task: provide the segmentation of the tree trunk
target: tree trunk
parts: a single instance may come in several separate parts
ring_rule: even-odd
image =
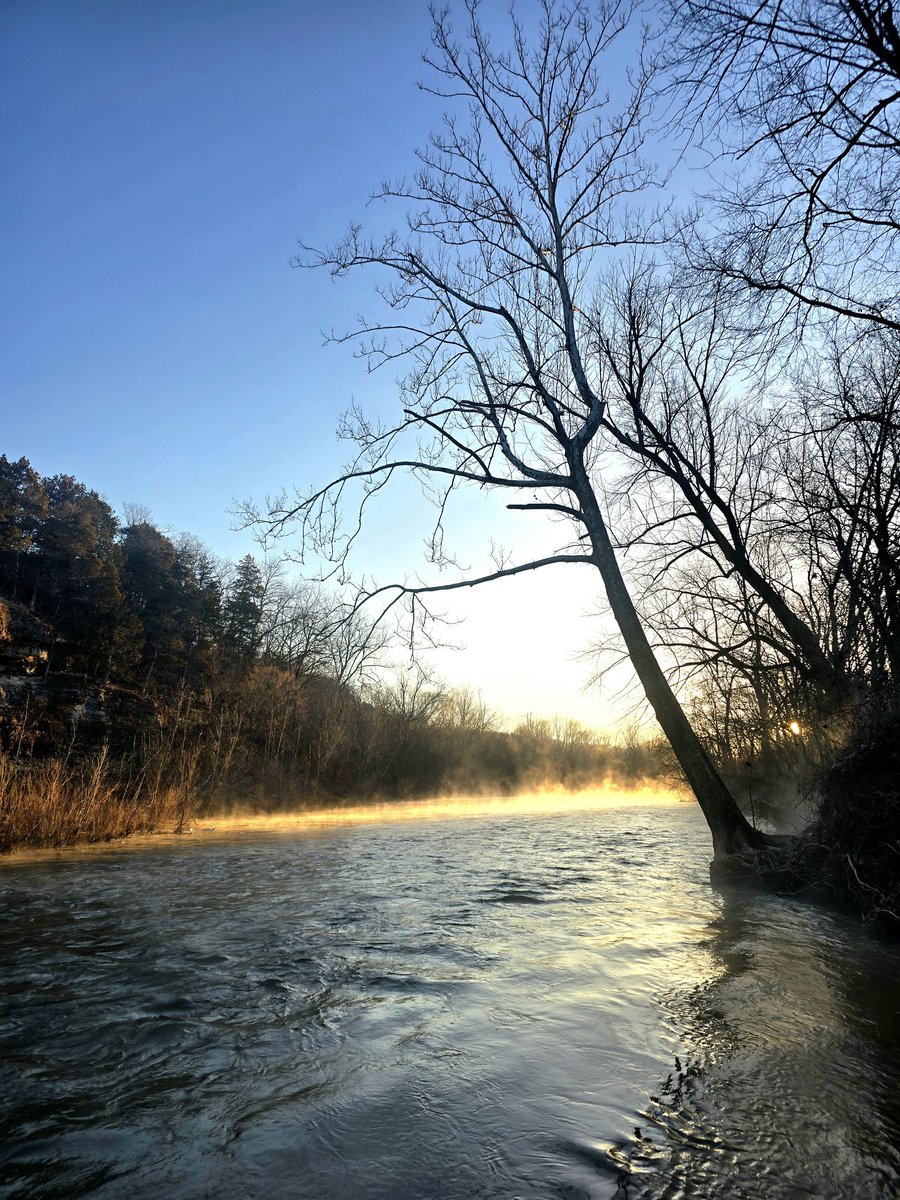
[[[585,472],[578,494],[587,530],[610,605],[630,658],[647,697],[703,812],[711,832],[715,856],[739,853],[764,846],[767,838],[746,819],[695,733],[660,667],[621,573],[597,500]]]

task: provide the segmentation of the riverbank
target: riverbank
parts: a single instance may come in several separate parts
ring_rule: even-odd
[[[142,690],[122,682],[102,684],[68,673],[0,676],[0,852],[17,845],[48,846],[111,838],[182,824],[188,814],[227,810],[234,801],[257,811],[280,811],[306,807],[451,795],[530,793],[548,787],[568,792],[594,789],[611,781],[627,790],[650,778],[663,789],[673,777],[672,761],[659,741],[624,740],[622,745],[569,721],[530,718],[511,731],[493,727],[468,696],[435,690],[415,702],[387,688],[365,696],[323,679],[298,680],[271,666],[223,673],[205,686]]]
[[[294,831],[300,827],[449,819],[485,816],[566,813],[633,806],[666,806],[690,802],[686,796],[650,781],[629,787],[600,785],[582,790],[551,788],[508,796],[464,795],[387,800],[383,798],[355,799],[339,802],[327,797],[272,811],[224,800],[215,809],[174,787],[127,800],[116,793],[114,783],[104,779],[99,763],[87,771],[74,768],[67,772],[59,762],[43,764],[42,769],[18,778],[0,759],[0,853],[10,855],[114,843],[143,841],[175,835],[196,834],[207,835]]]

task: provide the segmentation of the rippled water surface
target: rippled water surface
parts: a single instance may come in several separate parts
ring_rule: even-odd
[[[711,889],[708,836],[693,807],[675,806],[527,816],[503,814],[223,836],[212,835],[0,863],[0,1197],[235,1197],[418,1200],[680,1197],[774,1200],[900,1196],[900,950],[863,935],[854,920],[790,899]]]

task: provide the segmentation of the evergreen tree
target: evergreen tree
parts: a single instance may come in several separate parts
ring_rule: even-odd
[[[0,586],[11,598],[17,599],[21,557],[32,549],[37,531],[47,515],[49,500],[39,476],[24,456],[17,461],[9,461],[5,455],[0,455]]]
[[[255,656],[259,648],[265,591],[262,574],[259,565],[251,555],[246,555],[237,565],[234,578],[228,591],[224,605],[224,642],[243,658],[249,659]]]
[[[181,610],[182,634],[191,666],[198,668],[209,650],[223,639],[223,566],[198,537],[183,533],[176,544],[176,558],[175,573],[181,588]]]
[[[183,669],[185,660],[185,646],[181,575],[176,549],[171,540],[147,521],[127,526],[121,538],[122,556],[122,587],[126,606],[139,624],[141,636],[141,668],[145,675],[169,676]]]
[[[26,582],[34,611],[52,623],[62,637],[61,656],[67,664],[93,675],[105,675],[116,664],[132,637],[120,585],[121,549],[117,543],[118,523],[109,505],[97,494],[70,476],[60,474],[42,481],[48,500],[48,513],[34,537],[35,552],[23,564],[20,595]]]

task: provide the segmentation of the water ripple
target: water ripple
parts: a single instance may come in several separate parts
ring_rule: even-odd
[[[708,839],[693,809],[660,808],[363,826],[154,844],[7,864],[0,873],[0,1198],[44,1197],[311,1200],[580,1200],[611,1199],[777,1200],[810,1195],[846,1200],[900,1194],[900,1114],[898,1110],[900,969],[897,949],[865,941],[851,922],[791,900],[713,892],[707,874]]]

